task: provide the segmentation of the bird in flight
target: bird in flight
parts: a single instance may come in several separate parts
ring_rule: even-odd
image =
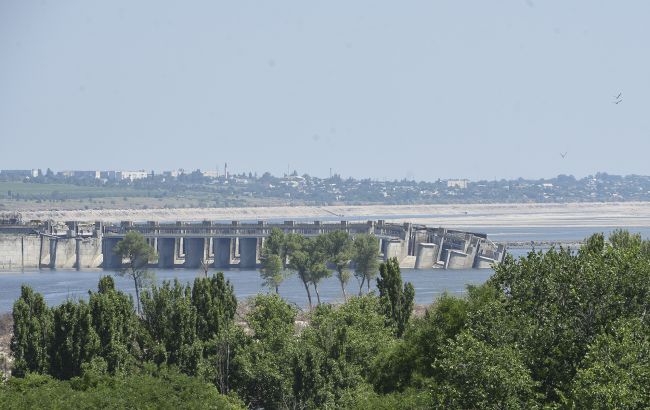
[[[622,92],[618,92],[620,93],[615,97],[615,101],[613,103],[617,105],[621,103],[622,101]]]
[[[564,159],[566,156],[568,152],[563,152],[565,153],[560,153],[561,157]]]

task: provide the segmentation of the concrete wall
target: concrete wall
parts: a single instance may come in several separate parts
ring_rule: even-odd
[[[405,241],[396,239],[392,239],[387,241],[386,241],[385,245],[384,258],[386,260],[393,258],[397,258],[399,262],[403,259],[404,255],[404,249]]]
[[[467,253],[456,250],[449,249],[447,254],[447,258],[445,266],[445,269],[464,269],[471,268],[473,264],[474,260]]]
[[[77,258],[75,267],[80,268],[95,268],[101,266],[103,261],[102,248],[102,241],[98,238],[78,238],[76,241],[77,252],[76,253]]]
[[[497,263],[499,262],[493,259],[481,256],[477,256],[474,266],[475,268],[482,269],[491,268],[493,263]]]
[[[55,268],[71,268],[75,267],[77,260],[76,244],[77,240],[74,238],[55,238],[51,243],[50,251],[51,255],[50,267]]]
[[[50,237],[41,234],[40,239],[40,260],[39,267],[49,267],[51,260],[50,252],[51,250]]]
[[[0,238],[0,269],[10,269],[35,268],[39,268],[41,243],[39,235],[2,235]]]
[[[419,243],[418,245],[414,269],[429,269],[433,267],[437,260],[438,250],[438,245],[431,243]]]
[[[0,235],[0,269],[9,269],[60,268],[92,268],[101,266],[102,258],[101,239],[95,238],[51,238],[46,236],[28,235]]]

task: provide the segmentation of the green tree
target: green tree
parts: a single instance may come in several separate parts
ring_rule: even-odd
[[[291,236],[291,242],[292,250],[289,256],[288,268],[295,271],[303,284],[307,295],[309,307],[311,310],[313,307],[312,299],[309,286],[310,282],[310,276],[309,276],[312,260],[309,251],[307,248],[309,242],[305,237],[299,236]]]
[[[345,302],[347,297],[345,288],[349,280],[351,275],[348,269],[350,263],[354,255],[353,241],[349,233],[342,231],[333,231],[324,235],[324,239],[326,251],[327,261],[335,266],[343,297]]]
[[[403,285],[399,265],[397,258],[391,258],[387,262],[380,265],[380,276],[377,281],[377,285],[383,310],[389,324],[395,327],[397,336],[401,337],[405,330],[412,312],[413,308],[415,292],[412,284],[408,282]]]
[[[273,227],[270,234],[264,241],[262,251],[262,256],[265,257],[272,255],[276,255],[280,258],[283,268],[287,267],[286,266],[287,260],[287,254],[289,249],[287,245],[288,235],[285,235],[283,231],[278,228]]]
[[[208,340],[216,336],[228,327],[232,325],[237,308],[237,301],[233,287],[229,280],[225,279],[223,272],[219,272],[208,278],[196,278],[192,287],[191,296],[192,305],[196,308],[197,315],[196,324],[197,334],[200,339],[204,341]]]
[[[237,301],[232,284],[224,278],[223,272],[219,272],[209,278],[196,278],[192,290],[192,303],[196,309],[197,315],[196,326],[198,338],[202,341],[205,370],[208,378],[214,382],[222,393],[227,393],[230,389],[230,375],[232,371],[232,363],[233,351],[241,336],[234,324],[234,319],[237,308]]]
[[[263,284],[271,289],[274,289],[275,293],[279,294],[279,286],[284,280],[285,276],[283,270],[283,264],[280,256],[273,254],[263,257],[260,272],[263,280]]]
[[[353,258],[355,271],[354,273],[358,280],[360,280],[359,295],[361,295],[364,283],[365,282],[369,292],[371,279],[374,279],[378,271],[379,265],[379,239],[373,235],[363,234],[355,237],[353,244],[354,244],[354,251]]]
[[[608,239],[611,244],[614,248],[628,248],[641,246],[642,238],[640,234],[633,234],[626,230],[620,229],[615,229],[610,235]]]
[[[404,335],[403,339],[394,344],[390,345],[376,358],[371,379],[377,391],[386,392],[401,391],[420,381],[434,376],[434,369],[433,364],[440,358],[448,343],[462,331],[466,323],[470,301],[450,296],[445,293],[431,306],[427,310],[424,317],[412,320]],[[470,294],[475,291],[470,288]]]
[[[303,249],[306,238],[302,235],[297,233],[289,233],[284,236],[284,247],[283,251],[286,256],[285,258],[281,253],[280,255],[286,268],[292,255],[297,251]]]
[[[6,383],[0,383],[0,408],[9,410],[18,409],[125,409],[129,408],[140,409],[245,409],[244,404],[236,398],[219,394],[216,388],[200,379],[184,375],[173,369],[163,368],[131,375],[99,376],[87,373],[82,376],[65,381],[60,381],[48,376],[32,374],[23,379],[12,378]]]
[[[327,267],[327,255],[328,243],[325,236],[322,235],[314,239],[308,240],[305,247],[308,255],[308,281],[314,286],[314,290],[316,294],[318,304],[321,305],[320,294],[318,286],[322,280],[331,276],[332,272]]]
[[[20,298],[13,305],[13,333],[11,341],[11,349],[14,359],[13,375],[21,377],[30,372],[45,373],[49,372],[50,364],[50,345],[53,331],[52,312],[47,306],[41,294],[35,292],[28,286],[22,285]]]
[[[113,250],[118,257],[128,259],[128,264],[126,268],[120,270],[120,274],[128,277],[133,280],[136,293],[137,313],[141,313],[140,304],[140,288],[145,280],[149,279],[151,274],[146,268],[149,262],[155,255],[155,251],[147,242],[143,235],[135,231],[131,231],[126,234],[123,240],[119,241]]]
[[[68,301],[60,305],[53,310],[53,325],[54,329],[50,353],[52,362],[50,372],[56,378],[65,380],[76,376],[80,376],[82,372],[82,365],[90,362],[100,351],[100,340],[92,325],[92,318],[91,311],[87,303],[83,300],[76,303]]]
[[[560,403],[569,393],[574,377],[590,346],[603,329],[611,328],[618,320],[643,317],[650,307],[650,259],[638,243],[614,240],[615,246],[606,243],[601,235],[593,235],[578,252],[563,249],[532,253],[518,260],[508,256],[497,268],[487,284],[498,292],[499,296],[494,302],[471,314],[468,326],[475,337],[494,346],[506,344],[517,347],[546,401],[550,403]]]
[[[203,354],[201,343],[197,335],[197,309],[192,303],[190,286],[182,286],[176,278],[173,282],[164,281],[160,287],[154,286],[142,294],[143,321],[144,325],[152,339],[151,344],[148,349],[154,361],[178,366],[185,374],[195,375],[200,371],[201,359]]]
[[[239,347],[235,359],[235,389],[253,408],[292,408],[293,400],[292,386],[293,382],[293,374],[290,365],[298,347],[296,338],[294,334],[294,322],[296,318],[296,309],[289,305],[276,294],[270,295],[258,295],[253,299],[251,309],[245,319],[252,332]]]
[[[640,233],[633,234],[626,230],[620,229],[615,229],[610,235],[608,239],[614,249],[621,248],[629,249],[634,248],[639,248],[642,254],[646,257],[650,257],[650,240],[643,240]]]
[[[540,408],[536,391],[536,385],[523,361],[520,353],[510,345],[494,347],[475,338],[467,332],[463,332],[446,348],[440,360],[434,365],[439,376],[438,383],[433,386],[435,399],[439,408],[488,409],[515,409],[524,408],[529,409]]]
[[[262,268],[260,272],[265,286],[275,290],[277,294],[279,291],[279,285],[283,282],[287,275],[288,262],[292,253],[301,249],[303,244],[303,237],[294,233],[286,234],[278,228],[272,228],[270,235],[265,240],[263,245],[261,258]]]
[[[602,332],[589,347],[584,359],[581,363],[574,379],[569,402],[570,406],[574,408],[607,409],[616,408],[627,409],[650,408],[650,326],[642,319],[637,318],[619,321],[611,332]]]
[[[371,369],[374,358],[384,346],[392,341],[392,331],[384,325],[385,320],[381,312],[381,307],[377,298],[372,296],[352,298],[346,303],[337,307],[330,305],[320,305],[311,314],[311,325],[300,334],[299,348],[293,362],[294,380],[293,389],[298,407],[315,408],[339,408],[346,392],[367,385],[366,381]]]
[[[361,387],[344,393],[340,403],[340,408],[351,409],[402,410],[426,410],[434,407],[432,401],[431,392],[426,390],[407,389],[403,392],[398,392],[390,394],[378,394],[367,386],[359,386]]]
[[[107,370],[112,373],[123,371],[135,364],[135,360],[141,359],[141,353],[139,343],[140,325],[138,317],[135,313],[132,298],[124,293],[115,289],[114,281],[111,276],[103,276],[99,281],[98,292],[91,292],[89,298],[89,306],[92,318],[93,327],[99,339],[99,354],[106,362]]]

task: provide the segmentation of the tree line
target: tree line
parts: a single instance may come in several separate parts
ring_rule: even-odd
[[[196,278],[192,286],[174,281],[142,289],[140,315],[131,297],[114,288],[112,277],[104,277],[86,301],[68,302],[50,309],[41,296],[25,286],[14,306],[14,334],[11,347],[15,360],[13,377],[0,388],[0,406],[10,408],[13,400],[38,400],[35,391],[49,398],[60,390],[95,400],[112,384],[117,394],[133,392],[127,381],[157,380],[154,387],[175,398],[190,390],[208,399],[204,407],[221,400],[219,406],[277,409],[346,408],[353,409],[502,408],[647,408],[650,404],[650,243],[625,231],[616,231],[606,241],[603,235],[593,235],[579,250],[561,249],[533,252],[518,259],[508,256],[484,285],[468,287],[467,297],[441,295],[421,317],[412,317],[414,290],[403,280],[395,258],[379,265],[376,292],[350,297],[342,305],[319,304],[298,320],[300,312],[273,292],[254,297],[245,316],[237,317],[237,302],[231,285],[219,274]],[[146,407],[145,402],[134,398],[131,407]]]
[[[280,285],[288,275],[295,273],[303,284],[307,295],[309,307],[313,308],[312,287],[319,305],[320,297],[318,286],[322,280],[335,274],[340,284],[343,299],[347,300],[346,286],[353,274],[359,282],[359,296],[363,293],[364,282],[369,292],[371,282],[376,276],[379,264],[378,259],[380,255],[378,238],[373,235],[363,234],[353,237],[345,231],[334,231],[311,238],[295,233],[285,233],[277,228],[273,228],[269,236],[264,240],[261,258],[262,263],[261,274],[264,284],[278,293]],[[351,265],[355,267],[352,273],[349,269]]]
[[[194,382],[180,377],[185,375],[208,383],[227,398],[219,399],[233,405],[246,403],[254,407],[317,407],[338,398],[338,383],[356,383],[360,381],[357,366],[377,352],[381,346],[408,323],[413,305],[413,286],[403,284],[397,260],[390,260],[382,269],[379,281],[380,296],[368,295],[351,300],[340,309],[327,305],[319,305],[310,316],[311,323],[322,323],[323,330],[296,332],[295,324],[298,311],[275,294],[256,296],[243,323],[236,323],[237,300],[232,286],[220,272],[208,277],[197,277],[191,285],[174,280],[152,285],[139,293],[141,310],[138,314],[132,296],[116,289],[112,276],[104,276],[99,281],[97,291],[89,291],[88,300],[68,301],[56,307],[48,308],[42,295],[24,285],[13,309],[14,329],[10,347],[15,360],[11,379],[4,392],[16,394],[33,385],[48,385],[50,389],[63,392],[78,389],[86,392],[94,386],[114,383],[120,387],[130,380],[140,383],[143,378],[162,377],[192,387]],[[327,393],[320,384],[322,377],[331,377],[335,396]],[[350,336],[341,326],[348,315],[354,322]],[[55,380],[70,381],[69,385],[56,384]],[[342,370],[349,374],[339,380]],[[356,364],[347,369],[347,360]],[[51,379],[44,379],[38,375],[48,375]],[[208,389],[200,394],[211,395]],[[344,350],[354,347],[358,352]],[[169,387],[163,382],[161,389]]]

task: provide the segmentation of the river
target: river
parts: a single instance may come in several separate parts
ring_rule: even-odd
[[[21,284],[28,284],[36,291],[42,293],[48,305],[56,305],[68,299],[86,298],[89,290],[96,290],[99,277],[106,274],[115,275],[116,284],[119,289],[134,294],[133,283],[125,278],[119,277],[115,271],[105,271],[101,269],[78,270],[72,269],[8,271],[0,272],[0,313],[11,311],[14,301],[19,297]],[[466,284],[480,284],[486,281],[492,273],[492,269],[446,270],[437,269],[425,270],[404,269],[402,273],[404,281],[410,282],[415,286],[417,304],[428,304],[444,292],[460,295],[466,293]],[[497,241],[523,241],[536,240],[573,241],[582,239],[596,232],[609,232],[612,228],[487,228],[473,228],[474,232],[487,232],[490,239]],[[269,290],[262,287],[259,271],[231,269],[224,271],[224,276],[232,282],[237,297],[241,300]],[[304,307],[307,303],[304,287],[295,275],[286,279],[280,287],[280,293],[288,302]],[[182,283],[192,282],[195,277],[204,274],[198,270],[178,269],[152,269],[157,282],[178,278]],[[340,302],[342,298],[339,284],[334,276],[323,281],[319,287],[322,302]],[[358,282],[353,277],[346,288],[349,294],[358,294]],[[644,238],[650,238],[650,228],[642,228],[628,227],[629,231],[641,233]],[[511,251],[515,257],[523,255],[528,251],[524,249],[516,249]]]

